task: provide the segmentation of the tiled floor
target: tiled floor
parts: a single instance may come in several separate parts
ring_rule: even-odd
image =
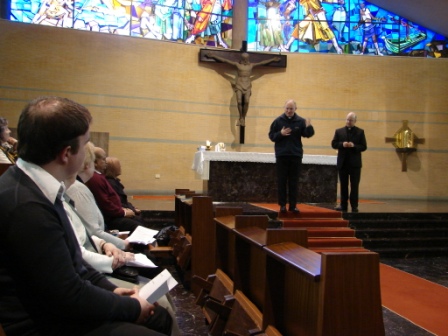
[[[381,262],[404,271],[426,279],[439,284],[448,288],[448,255],[447,257],[398,259],[394,258],[381,259]],[[376,200],[374,201],[366,200],[360,202],[359,207],[360,212],[369,213],[448,213],[448,201],[435,201],[397,200]],[[194,297],[189,291],[184,289],[182,285],[178,285],[172,292],[173,300],[177,310],[179,325],[184,335],[193,336],[198,336],[207,335],[207,328],[204,324],[204,320],[201,311],[194,303]],[[434,335],[387,309],[383,307],[383,315],[385,326],[386,336],[421,336]],[[147,210],[174,211],[174,199],[153,197],[149,199],[143,200],[137,199],[133,200],[134,205]],[[327,208],[331,208],[335,205],[330,204],[320,205]]]

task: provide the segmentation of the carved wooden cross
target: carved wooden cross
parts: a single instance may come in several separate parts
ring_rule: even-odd
[[[245,117],[248,111],[251,92],[251,85],[252,69],[257,66],[262,66],[260,65],[275,67],[286,68],[286,64],[287,60],[286,55],[268,54],[258,53],[252,52],[250,53],[246,51],[247,43],[243,40],[243,46],[240,51],[222,50],[200,49],[199,61],[204,62],[220,62],[230,64],[237,68],[237,74],[233,86],[237,99],[238,109],[240,114],[237,126],[240,126],[240,143],[244,144],[245,122]]]

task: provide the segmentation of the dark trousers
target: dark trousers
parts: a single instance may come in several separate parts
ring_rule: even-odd
[[[171,335],[172,322],[172,318],[168,311],[160,306],[156,306],[154,313],[143,325],[139,325],[125,322],[114,322],[106,323],[85,335],[88,336],[100,336],[104,335],[119,336],[154,336]]]
[[[357,167],[356,168],[345,166],[339,170],[340,190],[340,196],[341,200],[340,204],[342,208],[347,208],[349,199],[352,208],[357,208],[358,204],[359,186],[361,174],[361,168]],[[350,193],[349,190],[349,183],[350,185]]]
[[[278,204],[281,206],[285,206],[288,202],[290,207],[295,207],[297,203],[298,186],[300,170],[302,161],[302,158],[295,156],[283,156],[276,158],[277,177],[278,193]]]

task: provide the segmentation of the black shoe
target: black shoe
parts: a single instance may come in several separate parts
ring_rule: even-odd
[[[291,207],[290,206],[289,211],[298,214],[296,213],[300,213],[300,210],[296,207]]]
[[[341,206],[336,206],[334,209],[338,211],[347,212],[347,208],[345,208]]]
[[[358,208],[352,208],[352,212],[354,213],[358,213],[359,212]]]
[[[280,212],[282,213],[286,213],[287,211],[286,207],[285,206],[281,206],[280,208]]]

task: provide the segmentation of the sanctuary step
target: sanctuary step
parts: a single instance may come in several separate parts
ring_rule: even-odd
[[[353,229],[345,227],[308,227],[307,229],[309,238],[328,237],[353,237],[355,236],[355,232]]]
[[[390,213],[386,214],[376,213],[360,213],[356,214],[343,215],[350,221],[349,227],[355,230],[355,236],[363,241],[363,246],[372,251],[379,253],[381,257],[419,257],[442,256],[448,254],[448,213]]]
[[[315,206],[299,204],[300,214],[290,212],[280,213],[278,219],[281,223],[282,227],[287,228],[306,228],[308,235],[308,248],[317,252],[326,252],[326,249],[330,248],[330,251],[342,251],[342,249],[347,249],[351,252],[364,252],[368,251],[363,246],[363,241],[355,236],[355,231],[349,227],[349,221],[342,218],[341,212],[330,210]]]
[[[308,248],[312,250],[319,248],[336,247],[334,248],[358,247],[362,247],[363,243],[361,239],[359,239],[352,237],[325,237],[323,238],[308,238]]]

